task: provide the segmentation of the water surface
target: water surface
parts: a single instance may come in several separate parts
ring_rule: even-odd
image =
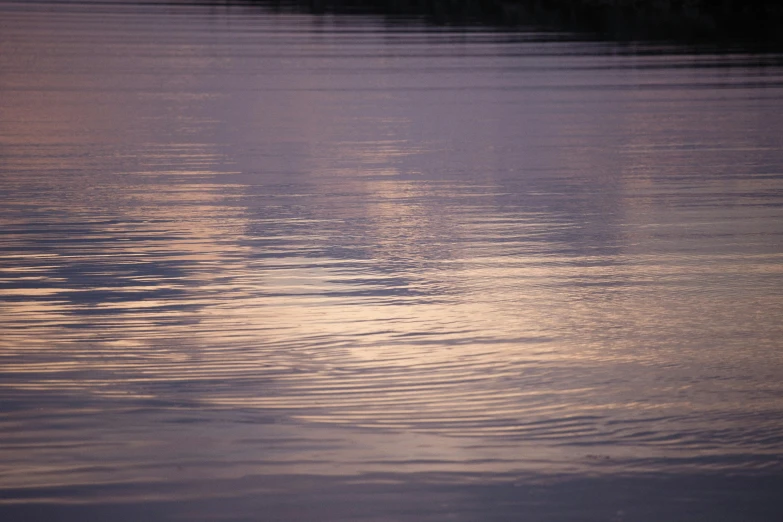
[[[393,24],[371,17],[271,13],[258,6],[10,3],[0,3],[0,513],[12,520],[531,520],[535,521],[780,520],[783,484],[783,55],[743,49],[589,41],[564,33],[433,27],[412,20]]]

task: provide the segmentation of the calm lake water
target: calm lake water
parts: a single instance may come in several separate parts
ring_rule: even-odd
[[[602,42],[554,32],[434,27],[412,20],[274,13],[258,6],[0,2],[0,516],[3,520],[558,521],[780,521],[783,506],[783,55],[738,47],[690,48],[668,44]]]

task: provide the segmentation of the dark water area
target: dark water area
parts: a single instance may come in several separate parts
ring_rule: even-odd
[[[433,26],[416,19],[282,12],[259,5],[0,2],[0,520],[561,521],[780,521],[783,510],[783,54],[746,47],[604,41],[562,31]]]
[[[655,0],[248,0],[276,11],[302,12],[318,14],[372,14],[385,17],[390,21],[403,17],[418,17],[432,24],[454,26],[491,26],[520,27],[579,32],[583,38],[592,35],[600,39],[635,40],[669,40],[681,42],[721,42],[725,44],[742,40],[747,45],[775,47],[779,50],[783,47],[783,4],[775,0]]]

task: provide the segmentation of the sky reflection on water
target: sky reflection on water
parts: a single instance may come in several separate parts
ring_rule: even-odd
[[[771,520],[782,506],[775,496],[781,471],[781,267],[783,131],[780,56],[689,51],[674,47],[567,41],[545,35],[387,26],[365,17],[344,19],[188,6],[0,3],[0,332],[0,514],[77,520],[100,516],[164,519],[256,519],[260,508],[279,520],[519,520],[692,520],[689,516],[726,520]]]

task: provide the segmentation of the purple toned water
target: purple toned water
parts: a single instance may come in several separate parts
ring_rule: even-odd
[[[589,41],[566,33],[434,27],[410,19],[391,24],[379,18],[277,13],[249,4],[0,3],[0,516],[3,520],[560,521],[773,521],[783,514],[783,56],[744,49]]]

